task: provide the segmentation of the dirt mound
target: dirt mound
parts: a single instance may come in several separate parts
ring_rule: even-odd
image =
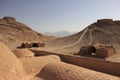
[[[13,53],[19,58],[25,58],[30,57],[34,57],[34,53],[27,49],[15,49],[17,50],[13,50]]]
[[[54,55],[49,55],[47,56],[40,57],[26,58],[20,58],[21,63],[22,62],[24,70],[25,70],[27,75],[33,75],[34,76],[39,73],[44,66],[49,63],[59,62],[60,60],[60,58],[58,56]]]
[[[42,78],[44,80],[120,80],[120,78],[118,77],[117,77],[107,74],[99,72],[98,72],[84,68],[69,64],[61,62],[57,63],[51,63],[46,65],[41,71],[38,76]]]
[[[23,68],[20,62],[17,58],[11,51],[11,50],[7,48],[4,44],[0,42],[0,80],[23,80],[24,76],[25,77]]]
[[[26,25],[17,21],[16,20],[15,18],[11,17],[2,17],[4,18],[0,19],[0,35],[1,33],[0,37],[0,41],[7,45],[10,49],[14,49],[19,46],[22,45],[20,44],[24,42],[39,41],[45,41],[50,39],[50,40],[55,38],[53,37],[45,36],[33,30]]]

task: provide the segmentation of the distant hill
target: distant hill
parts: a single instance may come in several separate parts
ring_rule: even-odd
[[[120,21],[118,20],[113,21],[112,19],[99,19],[101,20],[97,20],[97,22],[95,22],[88,26],[83,30],[77,33],[67,37],[59,38],[47,44],[51,45],[49,46],[59,47],[59,46],[64,48],[64,46],[68,46],[65,48],[69,50],[65,50],[67,51],[72,50],[70,49],[76,50],[76,51],[80,49],[81,46],[89,45],[91,43],[93,45],[99,44],[112,45],[118,49],[120,49]],[[81,37],[81,35],[85,32],[85,34],[84,34],[82,38]],[[86,33],[85,31],[85,30],[87,29]],[[91,33],[91,37],[90,35]],[[92,36],[92,40],[91,38]],[[81,40],[79,39],[81,38]]]
[[[20,45],[22,42],[31,41],[44,41],[50,39],[51,39],[53,38],[48,36],[42,35],[42,34],[35,31],[30,28],[26,25],[17,21],[16,20],[15,18],[11,17],[2,17],[4,18],[0,19],[0,41],[7,45],[9,48],[13,49]]]
[[[53,32],[55,33],[49,32],[45,32],[44,34],[52,36],[61,37],[63,37],[71,35],[75,33],[75,32],[62,31],[57,31],[59,32]]]

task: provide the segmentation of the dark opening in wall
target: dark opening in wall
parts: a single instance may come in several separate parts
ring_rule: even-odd
[[[22,48],[25,48],[25,44],[23,42],[21,45]]]
[[[96,48],[93,46],[91,46],[90,50],[91,48],[91,56],[92,54],[92,53],[96,53]]]
[[[96,48],[93,46],[82,46],[79,52],[78,51],[78,55],[92,55],[92,53],[96,53]]]
[[[39,47],[37,43],[33,43],[33,47]]]

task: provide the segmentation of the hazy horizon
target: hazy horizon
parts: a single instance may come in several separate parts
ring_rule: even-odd
[[[39,32],[44,33],[48,31],[51,32],[64,31],[73,32],[77,32],[81,30],[97,20],[97,19],[110,18],[116,20],[120,20],[120,14],[119,16],[120,10],[120,1],[118,0],[0,0],[0,9],[1,13],[0,14],[0,18],[4,17],[5,16],[10,16],[15,17],[17,21],[21,22],[27,25],[33,29]]]

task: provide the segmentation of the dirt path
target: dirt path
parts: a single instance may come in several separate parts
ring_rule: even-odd
[[[71,44],[59,47],[55,48],[58,49],[65,48],[74,46],[79,43],[80,43],[84,36],[88,30],[88,28],[86,28],[84,32],[82,34],[77,41]]]

